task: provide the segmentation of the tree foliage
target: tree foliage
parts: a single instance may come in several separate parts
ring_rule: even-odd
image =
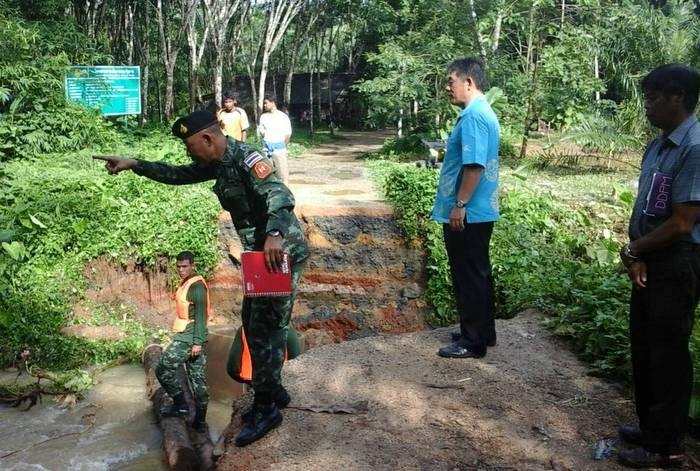
[[[61,152],[75,150],[91,145],[107,142],[113,137],[109,124],[93,111],[66,102],[63,89],[63,75],[66,67],[74,63],[102,62],[106,56],[89,47],[90,41],[78,30],[73,22],[62,22],[28,23],[18,19],[16,11],[0,8],[0,49],[3,53],[0,57],[0,161],[18,157],[26,157],[43,152]]]

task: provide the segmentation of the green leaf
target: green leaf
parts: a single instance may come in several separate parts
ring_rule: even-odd
[[[72,224],[72,227],[76,233],[77,234],[82,234],[86,231],[87,227],[87,223],[84,219],[80,219],[82,220],[77,221]]]
[[[0,311],[0,327],[5,328],[9,328],[9,327],[12,323],[14,319],[14,315],[12,313],[5,311]]]
[[[29,215],[31,222],[32,222],[37,226],[43,229],[45,229],[48,227],[42,223],[35,215],[30,215],[32,214]]]
[[[0,242],[9,242],[17,235],[18,231],[10,229],[6,229],[4,230],[0,230]]]
[[[25,247],[23,243],[18,241],[16,241],[9,243],[3,241],[2,246],[12,259],[18,261],[22,259],[26,256],[27,252]]]

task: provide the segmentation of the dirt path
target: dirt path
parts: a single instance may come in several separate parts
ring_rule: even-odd
[[[611,457],[593,462],[591,448],[594,441],[615,435],[617,425],[631,418],[633,405],[614,384],[588,376],[584,365],[541,325],[541,316],[532,310],[507,321],[497,320],[498,343],[483,360],[451,360],[438,357],[435,350],[448,342],[451,328],[393,336],[377,336],[314,349],[289,363],[285,370],[285,384],[293,396],[292,408],[284,412],[284,423],[264,440],[242,449],[229,445],[219,464],[221,470],[262,470],[267,469],[306,470],[591,470],[620,469]],[[346,408],[352,414],[333,414],[309,411],[303,408]],[[234,436],[240,425],[235,415],[227,435]]]
[[[367,171],[362,165],[360,158],[367,153],[380,149],[386,139],[392,136],[392,132],[343,132],[339,140],[322,145],[310,152],[290,161],[290,186],[297,201],[297,209],[303,213],[320,208],[331,209],[364,208],[387,212],[389,208],[379,195],[376,189],[368,177]]]
[[[509,320],[497,320],[498,343],[483,360],[453,360],[437,357],[436,350],[449,342],[451,328],[391,335],[376,335],[314,348],[287,364],[283,379],[293,398],[291,407],[284,412],[284,423],[263,440],[241,449],[231,443],[240,427],[237,410],[251,401],[249,395],[235,402],[232,420],[227,432],[226,452],[219,462],[219,470],[470,470],[621,470],[612,456],[596,462],[592,458],[592,444],[601,439],[615,436],[618,425],[633,418],[633,403],[617,383],[586,376],[586,368],[564,344],[543,328],[541,315],[531,310]],[[338,142],[322,146],[313,153],[291,161],[291,187],[297,199],[301,218],[309,217],[315,228],[326,214],[376,213],[391,216],[391,210],[377,193],[356,157],[380,146],[387,135],[355,133]],[[367,248],[376,252],[369,259],[380,259],[400,248],[387,243]],[[342,237],[328,229],[326,235],[335,235],[333,252],[341,262],[351,256],[338,256]],[[394,303],[394,320],[409,316],[406,304]],[[311,243],[315,259],[323,258],[324,245]],[[378,304],[387,301],[375,297],[369,300]],[[363,235],[355,242],[367,245]],[[333,300],[339,291],[329,293]]]

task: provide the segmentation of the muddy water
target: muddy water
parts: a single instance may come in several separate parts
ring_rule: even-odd
[[[0,407],[0,469],[11,471],[75,470],[82,471],[122,470],[135,471],[168,469],[162,464],[161,434],[152,412],[152,405],[146,397],[146,384],[142,365],[124,365],[107,370],[99,375],[99,382],[86,396],[71,409],[61,409],[51,397],[45,395],[43,402],[26,412],[7,407]],[[218,438],[230,419],[230,403],[212,401],[207,416],[214,443]],[[6,383],[14,379],[15,374],[1,373],[0,381]]]

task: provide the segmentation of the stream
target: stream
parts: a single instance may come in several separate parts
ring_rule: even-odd
[[[97,384],[78,402],[71,408],[63,408],[49,395],[43,396],[43,401],[26,411],[7,406],[0,406],[0,471],[113,471],[155,471],[167,469],[162,460],[161,433],[152,410],[152,405],[146,396],[146,376],[142,364],[131,364],[111,368],[100,373],[97,378]],[[230,394],[240,395],[242,389],[232,390],[229,383],[219,384],[210,378],[211,398],[207,418],[213,443],[217,442],[230,419],[230,398],[218,391],[225,390]],[[224,332],[210,332],[210,370],[222,371],[224,358],[217,350],[227,353],[230,342],[231,329]],[[26,373],[18,379],[16,372],[0,372],[0,383],[7,384],[17,380],[25,384],[31,379]]]

